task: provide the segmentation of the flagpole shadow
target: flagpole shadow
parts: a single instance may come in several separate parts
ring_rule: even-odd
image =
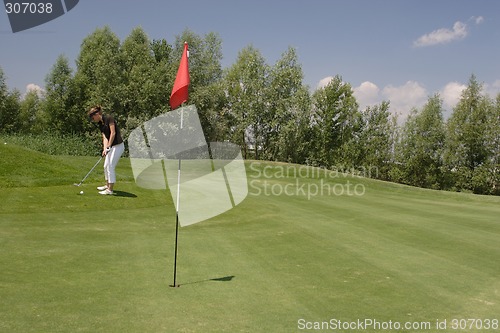
[[[234,275],[229,275],[231,276],[227,276],[216,278],[214,278],[196,281],[184,283],[179,284],[179,286],[197,284],[204,283],[212,281],[219,282],[228,282],[232,281],[235,277]]]

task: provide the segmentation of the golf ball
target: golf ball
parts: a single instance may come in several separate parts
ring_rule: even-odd
[[[82,191],[80,191],[80,194],[83,195],[85,193]]]

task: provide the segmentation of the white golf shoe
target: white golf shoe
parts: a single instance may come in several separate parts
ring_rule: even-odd
[[[104,186],[100,186],[96,188],[98,189],[96,190],[103,191],[107,189],[107,186],[105,185]]]
[[[99,192],[98,193],[102,195],[113,195],[113,191],[108,190],[110,189],[106,189],[104,190],[103,190]]]

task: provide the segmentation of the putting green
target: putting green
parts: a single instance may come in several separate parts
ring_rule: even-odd
[[[74,187],[98,159],[91,157],[54,157],[8,146],[0,148],[0,269],[0,332],[298,332],[321,328],[325,331],[378,331],[397,332],[437,331],[438,325],[446,325],[444,332],[456,332],[452,326],[465,323],[453,320],[470,319],[464,332],[485,332],[486,324],[493,328],[500,318],[500,198],[426,190],[334,173],[314,172],[302,166],[246,161],[250,194],[236,208],[209,220],[181,229],[179,237],[178,288],[172,288],[175,212],[168,191],[141,189],[134,184],[128,159],[120,160],[116,196],[99,196],[94,188],[101,184],[102,168],[98,168],[82,187]]]

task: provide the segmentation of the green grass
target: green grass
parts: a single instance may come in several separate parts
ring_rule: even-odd
[[[248,162],[249,196],[236,208],[213,219],[179,230],[178,288],[171,288],[175,225],[175,213],[169,192],[140,189],[134,184],[129,160],[120,161],[116,196],[100,197],[93,188],[101,184],[102,172],[100,166],[81,188],[74,187],[95,163],[96,157],[48,156],[8,144],[0,147],[0,332],[301,332],[297,321],[319,322],[334,319],[348,321],[369,318],[387,322],[430,322],[434,332],[436,320],[447,320],[449,333],[452,318],[500,319],[500,198],[426,190],[344,175],[297,172],[311,169],[274,163]],[[328,195],[327,189],[356,186],[364,195]],[[323,185],[323,195],[310,193]],[[295,185],[311,190],[305,196]],[[288,193],[276,195],[287,185]],[[423,332],[403,329],[398,332]]]

